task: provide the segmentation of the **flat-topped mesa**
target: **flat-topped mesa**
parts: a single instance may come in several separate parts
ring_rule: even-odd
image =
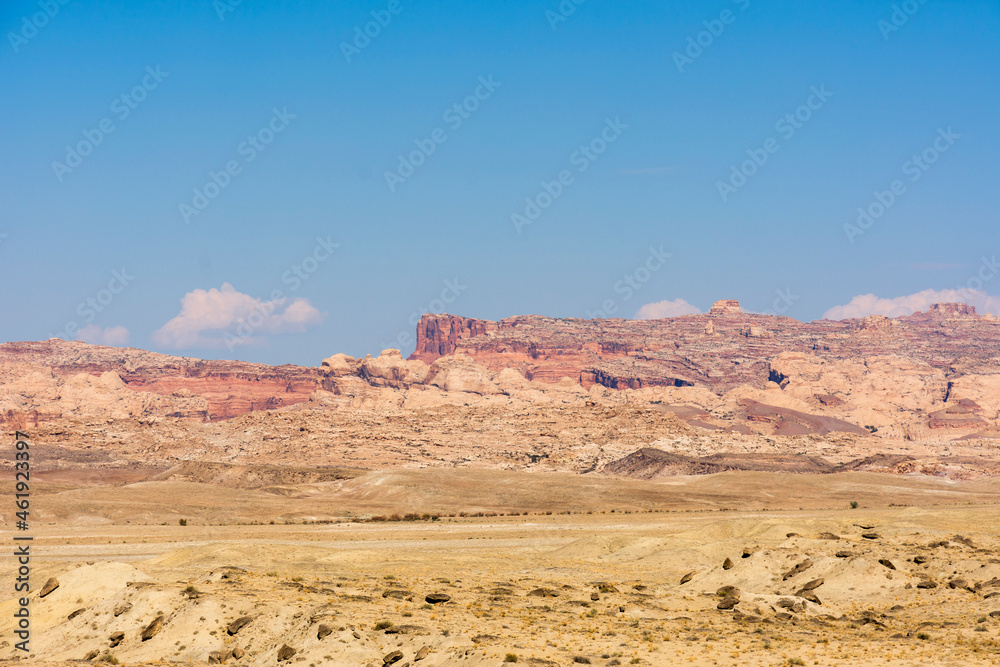
[[[741,314],[742,312],[741,306],[737,300],[719,300],[714,303],[708,313],[717,315],[722,314]]]
[[[927,315],[935,317],[942,317],[946,318],[955,317],[974,317],[978,316],[975,306],[963,303],[935,303],[928,308]]]
[[[741,385],[769,387],[773,360],[783,353],[795,352],[818,356],[828,362],[849,362],[883,356],[900,356],[957,374],[997,374],[1000,368],[994,360],[1000,341],[1000,325],[983,317],[921,314],[894,318],[875,316],[863,319],[825,320],[806,323],[789,318],[742,312],[737,301],[719,301],[710,313],[654,320],[553,318],[527,314],[491,322],[447,315],[425,315],[418,326],[417,350],[408,358],[431,364],[441,356],[461,354],[470,357],[492,373],[512,368],[528,380],[557,383],[566,378],[588,390],[596,384],[611,388],[634,388],[699,386],[721,394]],[[974,313],[971,308],[933,308],[934,313]],[[944,322],[949,324],[948,335],[941,335]]]

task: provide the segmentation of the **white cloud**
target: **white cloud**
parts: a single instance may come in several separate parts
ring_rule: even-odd
[[[643,320],[668,318],[701,313],[700,309],[681,298],[672,301],[668,300],[643,305],[636,313],[635,319]]]
[[[80,329],[76,336],[76,340],[88,343],[110,346],[124,346],[128,344],[130,335],[128,329],[122,326],[114,326],[103,329],[97,325],[92,323]]]
[[[181,312],[153,334],[152,340],[160,346],[178,349],[200,347],[213,347],[253,344],[263,341],[261,334],[304,332],[307,327],[320,323],[326,317],[304,298],[291,299],[284,297],[266,301],[238,292],[230,283],[223,283],[221,287],[207,290],[197,289],[186,294],[181,300]]]
[[[855,296],[848,304],[833,307],[824,314],[824,318],[836,320],[851,318],[859,318],[874,314],[895,317],[913,314],[918,311],[926,312],[930,305],[937,303],[964,303],[975,306],[979,314],[991,313],[996,314],[1000,313],[1000,297],[992,296],[981,290],[958,289],[933,290],[929,289],[914,294],[892,298],[881,298],[871,294]]]

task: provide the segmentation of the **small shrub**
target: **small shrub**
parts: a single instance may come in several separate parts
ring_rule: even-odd
[[[187,519],[185,518],[179,519],[179,522],[178,522],[180,526],[187,526]]]
[[[859,505],[858,501],[851,501],[850,504],[850,508],[853,509],[857,509]]]
[[[374,627],[375,630],[383,630],[391,627],[394,625],[392,621],[384,620],[376,623]]]
[[[518,662],[518,656],[513,653],[506,653],[504,660],[505,663],[514,663]]]
[[[916,635],[918,639],[922,640],[926,640],[930,639],[930,635],[926,633],[922,632]]]

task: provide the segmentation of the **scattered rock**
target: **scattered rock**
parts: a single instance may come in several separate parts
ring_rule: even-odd
[[[253,620],[251,616],[242,616],[231,622],[227,628],[228,635],[236,635],[239,631]]]
[[[692,580],[693,576],[694,576],[695,572],[690,572],[682,576],[679,583],[682,584],[686,583]]]
[[[426,629],[422,626],[407,624],[400,625],[395,625],[385,630],[385,634],[389,635],[396,634],[411,634],[420,633],[427,634]]]
[[[799,600],[795,600],[791,598],[780,598],[775,604],[779,607],[795,612],[799,612],[805,609],[804,603]]]
[[[164,615],[159,615],[145,628],[141,634],[141,640],[146,641],[150,639],[158,633],[159,633],[163,626],[165,621]]]
[[[795,566],[783,575],[783,581],[793,577],[812,567],[813,563],[810,559],[806,559]]]
[[[110,641],[109,647],[114,648],[118,646],[125,637],[125,633],[122,631],[117,631],[112,633],[109,637]]]
[[[931,589],[936,588],[938,584],[932,579],[928,577],[923,579],[915,585],[919,589]]]
[[[801,591],[810,591],[822,586],[825,582],[825,578],[820,578],[809,581],[801,587]]]
[[[325,624],[320,624],[317,630],[317,639],[322,639],[332,633],[333,629],[329,626]]]
[[[964,589],[972,591],[966,579],[960,578],[956,578],[948,581],[948,587],[951,589]]]
[[[39,597],[44,598],[58,588],[60,584],[58,580],[54,577],[50,577],[43,586],[39,593]]]
[[[800,534],[796,532],[788,532],[790,533],[786,533],[786,538],[798,537]]]
[[[819,598],[814,592],[806,590],[800,590],[794,594],[795,596],[809,601],[815,604],[820,605],[822,604]]]
[[[734,597],[739,598],[741,594],[740,588],[730,585],[729,585],[718,588],[715,594],[720,597]]]
[[[124,602],[126,603],[121,603],[115,606],[113,613],[114,617],[118,617],[132,609],[132,604],[128,602]]]
[[[618,589],[613,585],[607,582],[599,582],[597,585],[599,592],[604,593],[619,593]]]
[[[828,532],[821,532],[817,537],[817,539],[830,540],[837,540],[842,539],[838,535]]]
[[[853,552],[846,550],[843,550],[836,552],[835,556],[838,558],[849,558],[854,556]]]
[[[556,597],[559,595],[557,591],[547,588],[537,588],[527,593],[527,596],[538,597]]]
[[[415,654],[414,661],[419,661],[425,659],[429,655],[430,651],[429,647],[425,645]]]
[[[383,657],[383,664],[386,665],[392,664],[401,660],[403,656],[402,652],[397,650]]]
[[[72,612],[68,615],[67,620],[71,620],[86,611],[86,609],[85,608],[81,608]]]
[[[425,597],[425,601],[430,604],[439,604],[449,602],[451,598],[449,595],[442,593],[433,593],[429,594]],[[553,591],[554,596],[558,594]]]
[[[741,558],[745,559],[751,557],[755,553],[756,549],[752,547],[745,547],[742,552]]]
[[[880,535],[877,532],[871,531],[869,532],[862,533],[862,538],[872,540],[880,539]]]
[[[598,601],[600,597],[598,593],[596,592],[591,592],[590,597],[591,601]]]
[[[717,606],[718,609],[723,610],[733,609],[740,601],[738,597],[732,596],[728,596],[720,600]]]
[[[913,558],[913,562],[916,564],[923,564],[927,563],[929,559],[925,556],[920,555]]]
[[[722,566],[724,570],[728,570],[733,568],[734,564],[732,560],[731,559],[727,557],[724,562]]]
[[[890,560],[886,559],[879,559],[878,562],[885,567],[892,570],[896,570],[896,568]]]
[[[298,651],[284,643],[280,649],[279,649],[277,654],[277,658],[279,662],[285,661],[289,661]]]
[[[234,647],[232,651],[232,655],[234,659],[238,660],[242,658],[245,654],[244,650],[238,647]]]
[[[955,535],[950,539],[971,548],[975,548],[975,545],[971,539],[967,537],[959,535]]]
[[[382,597],[385,598],[391,598],[395,599],[404,600],[412,596],[412,592],[405,590],[391,589],[383,592]]]

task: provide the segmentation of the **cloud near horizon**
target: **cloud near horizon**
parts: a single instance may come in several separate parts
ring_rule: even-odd
[[[125,346],[129,343],[130,334],[129,330],[122,326],[114,326],[102,329],[99,325],[92,323],[80,329],[76,336],[76,340],[88,343],[109,346]]]
[[[177,349],[204,347],[211,348],[226,346],[259,344],[265,340],[261,334],[302,333],[310,326],[321,323],[326,315],[318,310],[305,298],[282,297],[267,301],[239,292],[229,283],[223,283],[220,288],[196,289],[186,294],[181,300],[181,312],[152,334],[153,342],[163,347]]]
[[[672,301],[668,300],[646,304],[639,308],[634,318],[640,320],[661,319],[675,317],[685,315],[700,314],[702,311],[682,298],[679,298]]]
[[[990,312],[995,315],[1000,314],[1000,297],[990,295],[984,291],[969,289],[952,289],[936,290],[928,289],[913,294],[892,298],[882,298],[869,294],[855,296],[849,303],[831,308],[824,313],[824,318],[834,320],[865,317],[869,315],[883,315],[889,317],[910,315],[918,311],[924,312],[934,303],[964,303],[975,306],[980,316]]]

